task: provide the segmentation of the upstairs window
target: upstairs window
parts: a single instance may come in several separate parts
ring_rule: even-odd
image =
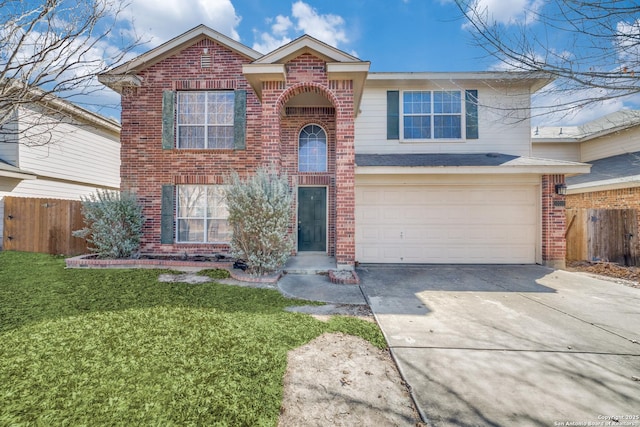
[[[298,168],[300,172],[326,172],[327,168],[327,137],[325,131],[318,125],[312,124],[304,127],[301,131],[299,137],[298,164]]]
[[[402,105],[403,127],[403,136],[404,140],[418,139],[462,139],[462,97],[460,91],[404,91]]]
[[[234,149],[234,91],[183,91],[177,93],[176,111],[177,148],[186,149]]]

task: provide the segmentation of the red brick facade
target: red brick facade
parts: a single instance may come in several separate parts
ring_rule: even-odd
[[[555,268],[564,268],[565,264],[566,250],[566,245],[565,232],[566,228],[565,205],[565,196],[556,194],[555,188],[556,184],[564,184],[564,175],[542,175],[542,260],[545,265]]]
[[[228,173],[235,169],[241,175],[251,173],[262,163],[262,148],[259,143],[261,134],[261,104],[242,75],[242,65],[250,60],[208,39],[204,39],[185,49],[147,68],[139,73],[144,83],[138,88],[124,88],[122,95],[121,169],[121,189],[135,192],[138,196],[146,219],[141,249],[143,252],[188,253],[208,253],[226,249],[226,246],[216,247],[209,244],[181,244],[164,245],[160,244],[161,228],[161,202],[162,186],[169,184],[220,184]],[[162,93],[167,90],[193,90],[198,89],[247,89],[247,142],[245,150],[196,150],[174,149],[167,150],[162,148]],[[200,58],[205,47],[212,56],[213,62],[212,68],[200,68]]]
[[[124,89],[122,96],[121,171],[122,189],[138,194],[146,219],[141,251],[146,252],[185,253],[209,253],[227,249],[226,245],[175,243],[161,245],[161,197],[163,185],[197,184],[221,184],[227,174],[235,170],[241,175],[252,174],[259,165],[274,166],[289,175],[293,187],[307,185],[327,187],[328,222],[327,227],[327,253],[336,257],[338,264],[352,266],[355,260],[354,223],[354,145],[353,86],[351,81],[329,81],[324,60],[305,53],[286,64],[287,76],[286,81],[263,82],[261,101],[242,74],[242,65],[252,61],[211,40],[204,39],[138,73],[143,83],[140,87]],[[164,91],[199,90],[206,89],[247,89],[246,149],[162,149],[162,96]],[[327,171],[322,173],[298,173],[298,138],[300,130],[308,124],[318,124],[327,134]],[[288,101],[307,92],[319,95],[327,99],[326,106],[287,106]],[[212,68],[201,68],[200,60],[204,49],[212,56]],[[292,221],[292,234],[297,229]]]
[[[606,209],[636,209],[640,208],[640,187],[627,188],[603,191],[588,192],[577,194],[566,195],[567,208],[583,208]]]
[[[130,75],[128,69],[121,71],[119,76],[125,83],[118,87],[122,91],[121,189],[134,192],[139,197],[146,220],[141,252],[184,254],[206,254],[229,249],[226,244],[166,243],[167,205],[163,198],[170,186],[194,184],[202,185],[223,184],[225,176],[235,170],[242,176],[253,174],[259,166],[271,166],[288,174],[294,196],[301,185],[327,188],[327,254],[335,257],[339,267],[354,267],[355,261],[355,103],[360,97],[366,72],[361,69],[360,81],[355,77],[353,63],[335,72],[337,64],[315,49],[305,48],[274,60],[270,54],[258,60],[259,54],[233,44],[218,43],[215,38],[197,36],[164,54],[137,62],[133,82],[127,79]],[[246,120],[244,144],[234,149],[178,149],[166,143],[166,125],[163,131],[163,101],[165,95],[181,91],[216,90],[246,91]],[[555,184],[564,182],[564,175],[543,175],[541,179],[542,194],[541,205],[542,262],[555,267],[564,265],[566,247],[565,236],[564,196],[555,195]],[[298,172],[298,147],[300,131],[309,124],[319,125],[327,134],[327,169],[322,172]],[[291,235],[297,236],[297,201],[292,210]],[[169,225],[176,220],[174,216],[169,218]]]

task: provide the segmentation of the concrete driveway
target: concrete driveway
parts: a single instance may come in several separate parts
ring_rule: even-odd
[[[403,376],[410,386],[421,414],[432,426],[532,426],[593,425],[640,426],[640,290],[575,273],[556,271],[539,266],[376,266],[364,265],[358,269],[362,288],[384,333]],[[612,417],[618,417],[620,423],[612,422]]]

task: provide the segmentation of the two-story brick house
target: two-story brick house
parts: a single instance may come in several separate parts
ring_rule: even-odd
[[[291,229],[296,241],[296,252],[313,251],[335,256],[339,268],[352,268],[355,262],[428,263],[543,263],[552,265],[564,263],[564,227],[563,196],[556,194],[555,185],[564,183],[564,175],[588,172],[588,166],[579,163],[531,158],[528,111],[531,93],[549,82],[544,75],[502,72],[456,73],[369,73],[369,63],[305,35],[265,56],[204,26],[200,26],[100,76],[100,81],[122,94],[121,173],[122,189],[135,192],[143,205],[146,221],[142,251],[165,253],[210,253],[226,249],[230,235],[222,193],[225,176],[232,170],[249,175],[260,165],[273,166],[288,174],[295,197]]]

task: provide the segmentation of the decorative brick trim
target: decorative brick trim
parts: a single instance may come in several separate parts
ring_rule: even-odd
[[[210,80],[176,80],[172,81],[172,90],[235,90],[238,86],[237,80],[233,79],[214,79]]]
[[[335,181],[332,176],[328,175],[298,175],[298,185],[315,185],[326,186],[333,185]]]
[[[335,107],[285,107],[285,116],[301,115],[316,116],[335,115]]]
[[[284,107],[289,100],[298,95],[305,93],[316,93],[325,96],[330,101],[333,106],[339,106],[340,104],[334,93],[332,93],[324,84],[313,82],[300,82],[286,89],[278,98],[276,102],[276,111],[279,111],[281,115],[285,115],[286,112]]]
[[[224,183],[224,177],[217,175],[188,175],[184,176],[173,176],[173,184],[178,185],[219,185]]]
[[[166,259],[100,259],[95,257],[95,255],[83,255],[65,259],[66,268],[160,268],[183,267],[198,267],[203,269],[216,268],[231,269],[233,266],[233,262],[227,261],[185,261]]]

